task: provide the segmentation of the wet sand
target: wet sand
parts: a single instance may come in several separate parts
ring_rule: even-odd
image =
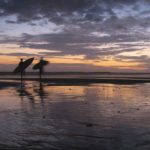
[[[69,85],[46,82],[40,84],[36,81],[25,81],[21,89],[19,81],[1,81],[0,97],[0,149],[34,149],[41,150],[45,149],[50,150],[102,150],[149,150],[150,148],[150,96],[150,83],[122,84],[103,83],[85,84],[75,84]],[[2,86],[7,85],[9,86]]]

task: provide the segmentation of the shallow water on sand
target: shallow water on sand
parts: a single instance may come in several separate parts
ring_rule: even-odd
[[[150,148],[150,84],[121,85],[117,84],[97,84],[78,86],[62,85],[62,86],[46,84],[40,84],[37,82],[25,82],[22,88],[20,86],[16,86],[1,87],[0,92],[0,149],[50,149],[76,150],[80,149],[87,150],[130,150],[149,150]]]

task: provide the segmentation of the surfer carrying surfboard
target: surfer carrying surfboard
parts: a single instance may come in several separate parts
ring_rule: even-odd
[[[50,63],[42,58],[44,57],[41,57],[39,62],[33,66],[33,70],[39,70],[39,77],[41,82],[42,76],[42,75],[44,72],[44,66],[48,65]]]
[[[35,58],[30,58],[24,61],[23,58],[21,58],[19,63],[17,67],[15,68],[14,73],[16,74],[20,74],[21,78],[21,84],[23,80],[23,75],[25,71],[28,67],[30,65],[31,65],[34,59]]]

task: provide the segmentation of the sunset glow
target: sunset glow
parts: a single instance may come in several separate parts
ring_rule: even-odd
[[[88,71],[104,71],[101,69],[113,71],[142,71],[149,72],[150,66],[149,64],[150,60],[150,32],[149,19],[150,15],[149,10],[149,1],[140,1],[138,0],[134,2],[115,1],[110,4],[103,1],[81,1],[72,2],[65,1],[61,2],[62,7],[56,2],[43,1],[41,6],[39,0],[37,2],[29,1],[22,5],[21,1],[12,0],[6,1],[8,0],[0,2],[0,15],[1,19],[0,24],[0,66],[2,69],[2,65],[6,65],[9,70],[16,65],[21,57],[25,59],[32,57],[38,58],[43,57],[47,59],[51,62],[51,66],[47,67],[47,71],[53,71],[53,68],[57,68],[58,65],[67,72],[66,65],[72,66],[72,71],[83,71],[85,66],[89,67]],[[12,7],[13,11],[9,11],[8,6]],[[75,65],[79,67],[74,70]],[[52,8],[54,4],[55,9]]]

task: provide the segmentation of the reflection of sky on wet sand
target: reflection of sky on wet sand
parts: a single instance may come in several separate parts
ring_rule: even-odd
[[[11,87],[0,90],[0,134],[0,148],[4,145],[17,148],[25,147],[26,148],[32,148],[75,149],[98,149],[100,148],[105,150],[130,149],[135,149],[139,150],[143,149],[150,148],[150,143],[149,139],[150,135],[150,122],[149,117],[150,109],[149,111],[150,101],[149,84],[125,85],[103,84],[97,84],[85,86],[49,86],[45,84],[41,84],[34,82],[26,82],[21,90],[19,86],[15,88]]]

